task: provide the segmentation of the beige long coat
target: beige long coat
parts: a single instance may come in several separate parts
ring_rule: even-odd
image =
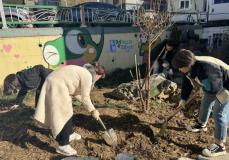
[[[45,82],[43,85],[34,117],[36,120],[42,123],[51,129],[54,139],[58,135],[68,120],[72,117],[73,113],[72,100],[72,96],[74,96],[84,104],[89,112],[95,109],[91,101],[90,97],[90,93],[92,85],[92,74],[86,69],[82,67],[73,65],[68,65],[58,70],[54,71],[47,77]]]

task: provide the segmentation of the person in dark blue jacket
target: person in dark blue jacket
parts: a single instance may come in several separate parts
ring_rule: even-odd
[[[3,94],[6,95],[10,95],[18,92],[18,94],[16,98],[16,104],[12,106],[12,109],[15,108],[19,107],[22,103],[26,95],[29,90],[36,89],[35,102],[35,106],[37,104],[41,89],[44,82],[46,78],[52,71],[51,69],[46,68],[42,65],[35,65],[34,67],[20,71],[15,74],[9,74],[4,80],[4,85]]]
[[[153,74],[156,74],[163,73],[165,77],[170,79],[173,74],[173,70],[172,65],[171,63],[174,56],[177,51],[178,45],[178,43],[171,39],[166,39],[160,43],[155,47],[152,49],[151,54],[151,62],[153,65]]]
[[[226,140],[227,136],[227,131],[229,120],[229,66],[221,60],[212,57],[206,56],[195,56],[190,50],[182,49],[174,56],[172,61],[172,65],[180,71],[185,74],[182,86],[181,99],[178,105],[184,105],[186,100],[188,99],[190,95],[195,83],[192,81],[197,81],[202,87],[204,94],[199,111],[198,121],[195,125],[186,127],[188,130],[193,132],[206,131],[207,129],[206,125],[208,121],[211,112],[213,107],[213,115],[215,123],[215,128],[214,135],[215,143],[210,146],[202,151],[203,155],[210,157],[215,156],[226,154],[225,145]]]

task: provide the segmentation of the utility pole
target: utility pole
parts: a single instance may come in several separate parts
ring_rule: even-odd
[[[8,28],[6,22],[4,10],[2,0],[0,0],[0,12],[3,25],[2,29],[7,29]]]
[[[153,1],[151,0],[150,1],[150,10],[152,10],[153,5]]]

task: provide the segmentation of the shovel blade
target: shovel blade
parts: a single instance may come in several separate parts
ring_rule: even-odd
[[[117,136],[114,130],[113,129],[109,129],[109,130],[104,132],[102,135],[103,138],[107,144],[112,146],[117,145]]]
[[[117,136],[114,130],[113,129],[112,127],[111,130],[110,128],[108,132],[113,141],[113,142],[117,143]]]

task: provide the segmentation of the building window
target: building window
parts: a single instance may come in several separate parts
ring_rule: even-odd
[[[214,4],[227,3],[229,3],[229,0],[214,0]]]
[[[180,9],[190,9],[190,0],[180,0]]]

